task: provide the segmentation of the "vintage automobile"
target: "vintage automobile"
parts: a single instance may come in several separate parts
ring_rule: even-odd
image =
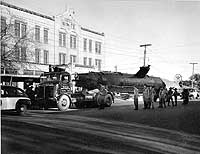
[[[17,112],[18,114],[23,115],[27,112],[27,108],[31,105],[31,101],[22,89],[16,87],[10,86],[1,85],[1,96],[0,100],[1,108],[2,111],[7,110],[13,110]]]

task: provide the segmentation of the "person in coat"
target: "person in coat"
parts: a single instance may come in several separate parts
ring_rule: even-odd
[[[173,105],[177,106],[177,98],[178,94],[177,89],[176,87],[174,90],[173,97],[174,95],[174,100],[175,104]]]
[[[151,88],[151,106],[153,110],[154,108],[154,104],[156,101],[156,92],[154,86]]]
[[[174,106],[173,97],[172,99],[173,93],[172,88],[170,86],[168,93],[167,94],[167,98],[168,106],[170,106],[170,101],[172,104],[172,106]]]
[[[189,90],[187,89],[183,89],[182,95],[183,99],[183,103],[181,104],[185,105],[189,103]]]
[[[135,86],[134,88],[134,102],[135,110],[138,110],[138,97],[139,95],[138,90]]]
[[[144,86],[143,95],[144,109],[148,109],[149,103],[149,89],[145,84]]]

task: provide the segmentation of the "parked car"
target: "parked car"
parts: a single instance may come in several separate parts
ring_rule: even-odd
[[[1,85],[1,95],[0,102],[1,110],[13,110],[17,112],[18,114],[23,115],[27,112],[27,108],[31,105],[31,101],[22,89],[16,87],[10,86]]]

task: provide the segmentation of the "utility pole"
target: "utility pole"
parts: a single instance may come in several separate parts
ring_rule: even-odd
[[[188,63],[193,65],[192,73],[192,77],[194,74],[194,65],[199,63]],[[192,89],[193,87],[193,78],[192,80]]]
[[[147,64],[145,63],[146,61],[146,48],[147,46],[151,46],[153,44],[143,44],[145,45],[140,45],[140,47],[144,47],[144,66]]]

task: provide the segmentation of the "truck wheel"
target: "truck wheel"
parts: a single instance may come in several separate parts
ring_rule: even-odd
[[[27,105],[23,104],[18,104],[16,108],[17,113],[20,115],[25,115],[27,111]]]
[[[110,94],[107,94],[104,99],[105,105],[109,107],[111,106],[112,102],[113,102],[112,97]]]
[[[70,105],[70,101],[71,103],[69,96],[65,95],[64,95],[60,96],[60,97],[57,103],[57,105],[58,109],[62,111],[66,111],[69,107]]]

